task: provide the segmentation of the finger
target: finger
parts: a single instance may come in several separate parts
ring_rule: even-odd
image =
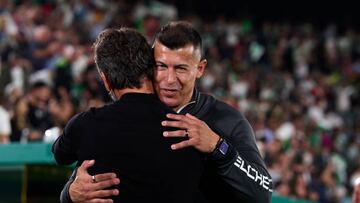
[[[115,179],[100,181],[102,182],[97,182],[93,184],[92,185],[92,186],[96,191],[111,187],[111,186],[118,185],[120,182],[121,181],[117,178],[113,178]]]
[[[193,120],[200,120],[198,118],[188,113],[185,115],[188,119],[189,118]]]
[[[166,117],[174,120],[178,120],[179,121],[185,119],[185,116],[184,115],[176,114],[169,114],[165,115],[168,116]]]
[[[185,129],[187,128],[185,123],[181,121],[162,121],[162,126],[173,127],[175,127]]]
[[[113,203],[113,200],[109,199],[93,199],[89,201],[86,201],[86,203]]]
[[[116,196],[119,195],[119,190],[117,189],[112,189],[110,190],[101,190],[93,192],[90,196],[89,194],[90,199],[97,198],[104,198],[112,196]]]
[[[185,140],[187,141],[183,141],[179,143],[171,145],[171,149],[173,150],[177,150],[180,149],[187,147],[192,145],[191,144],[190,140]]]
[[[163,133],[164,137],[186,137],[187,133],[185,130],[176,130],[174,131],[164,131]]]
[[[96,181],[96,182],[100,182],[106,180],[108,180],[116,178],[116,174],[114,173],[104,173],[102,174],[97,174],[95,175]]]
[[[87,169],[94,165],[95,161],[96,160],[85,160],[77,170],[79,170],[76,172],[80,173],[84,173],[88,174],[87,170],[89,170]]]

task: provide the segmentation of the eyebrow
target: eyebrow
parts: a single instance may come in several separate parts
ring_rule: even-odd
[[[189,67],[189,65],[187,64],[175,64],[174,67],[185,66],[185,67]],[[156,59],[155,63],[160,63],[160,64],[168,66],[167,64],[161,61],[157,61]]]
[[[177,67],[182,66],[188,67],[190,65],[186,64],[176,64],[173,66]]]

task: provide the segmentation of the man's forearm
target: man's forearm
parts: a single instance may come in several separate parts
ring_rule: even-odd
[[[272,181],[270,176],[265,168],[256,164],[250,162],[242,157],[236,150],[236,149],[230,146],[228,153],[224,155],[220,153],[215,153],[211,155],[216,164],[218,169],[218,174],[221,175],[222,179],[230,185],[234,190],[239,192],[245,194],[249,201],[256,203],[263,203],[271,201],[272,187]],[[247,151],[246,153],[252,153]]]

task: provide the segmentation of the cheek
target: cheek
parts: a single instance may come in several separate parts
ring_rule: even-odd
[[[185,87],[189,88],[190,87],[194,85],[195,84],[195,80],[196,80],[195,76],[191,75],[187,75],[189,74],[179,77],[179,80],[182,86]]]
[[[164,74],[160,72],[155,72],[154,79],[156,83],[160,83],[164,78]]]
[[[154,80],[155,84],[158,83],[159,83],[160,79],[157,74],[156,76],[155,74]]]

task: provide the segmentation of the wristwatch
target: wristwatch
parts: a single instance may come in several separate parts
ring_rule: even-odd
[[[215,151],[219,151],[221,154],[226,155],[226,154],[228,150],[229,146],[225,139],[221,138],[220,139],[217,144],[215,150]]]

